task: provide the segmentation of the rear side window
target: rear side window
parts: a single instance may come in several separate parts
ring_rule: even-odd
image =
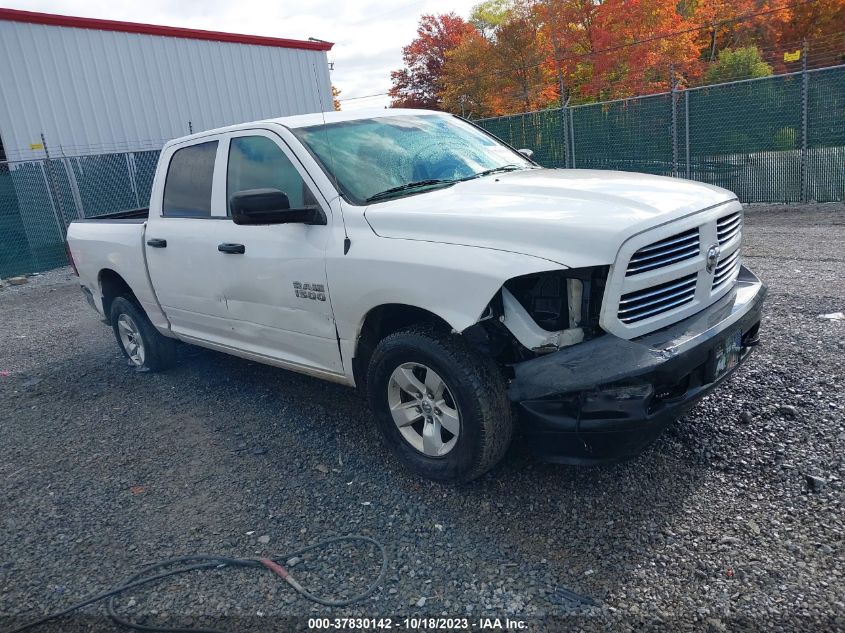
[[[218,141],[211,141],[179,149],[173,155],[170,162],[165,183],[162,214],[171,217],[210,217],[211,211],[212,183],[215,159]]]

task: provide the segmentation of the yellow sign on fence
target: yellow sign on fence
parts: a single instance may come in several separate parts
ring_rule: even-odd
[[[43,150],[45,146],[41,143],[31,143],[29,146],[30,150]]]
[[[799,61],[801,57],[801,51],[800,49],[790,53],[788,52],[783,55],[784,62],[792,62]]]

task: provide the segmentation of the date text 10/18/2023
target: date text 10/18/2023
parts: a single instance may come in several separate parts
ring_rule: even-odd
[[[348,617],[350,618],[308,618],[308,630],[388,630],[392,629],[403,630],[501,630],[523,631],[529,629],[526,621],[517,619],[488,617],[471,618],[461,617],[420,617],[386,618]]]

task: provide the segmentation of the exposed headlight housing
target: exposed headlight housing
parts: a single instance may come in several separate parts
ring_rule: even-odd
[[[608,266],[599,266],[538,273],[516,277],[506,282],[504,287],[519,303],[538,326],[547,332],[556,332],[580,327],[584,332],[584,338],[591,338],[601,333],[598,324],[602,298],[608,273]]]

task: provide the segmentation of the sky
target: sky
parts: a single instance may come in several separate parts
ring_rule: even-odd
[[[384,93],[390,88],[390,71],[402,67],[402,48],[414,38],[419,17],[423,14],[453,11],[465,18],[478,0],[452,0],[448,2],[429,0],[396,0],[392,3],[381,0],[308,0],[297,2],[290,0],[147,0],[140,2],[105,0],[4,0],[2,5],[9,8],[87,17],[297,39],[312,37],[334,42],[335,46],[328,54],[329,63],[333,61],[332,82],[341,92],[342,110],[366,107],[381,107],[389,104],[389,98],[383,95],[364,99],[348,98]]]

